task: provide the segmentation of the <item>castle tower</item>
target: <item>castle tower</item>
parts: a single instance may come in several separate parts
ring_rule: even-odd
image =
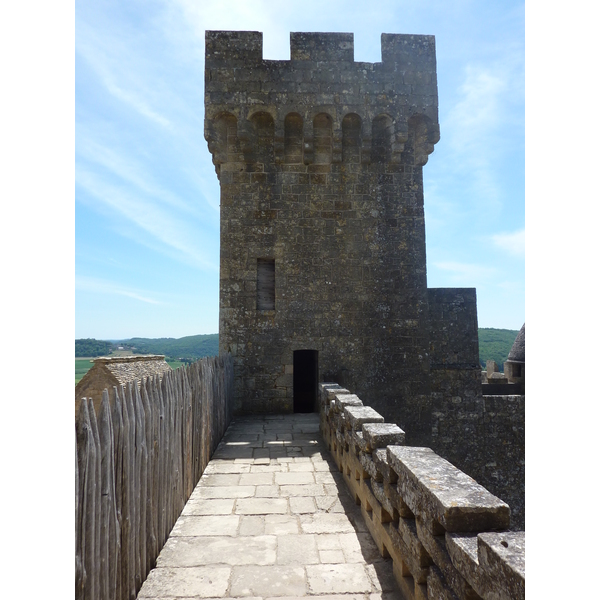
[[[221,187],[220,351],[231,351],[234,357],[236,410],[240,412],[315,411],[316,382],[335,380],[356,392],[363,400],[413,433],[429,426],[429,419],[417,423],[430,408],[432,335],[426,272],[425,235],[422,169],[439,138],[437,82],[434,36],[383,34],[381,63],[354,62],[353,33],[291,33],[291,61],[263,60],[261,32],[206,31],[205,135]],[[436,319],[442,319],[448,299],[455,303],[455,293],[435,295]],[[472,289],[469,329],[471,346],[477,329]],[[479,382],[478,360],[475,356],[475,382]]]

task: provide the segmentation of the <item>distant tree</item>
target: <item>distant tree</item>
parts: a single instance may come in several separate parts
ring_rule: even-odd
[[[91,338],[85,339],[75,339],[75,357],[95,357],[109,354],[113,348],[113,343],[106,341],[98,340]]]
[[[485,368],[487,360],[492,360],[496,361],[500,372],[503,372],[505,362],[517,336],[518,330],[513,330],[489,328],[481,328],[478,330],[479,338],[479,357],[482,368]]]

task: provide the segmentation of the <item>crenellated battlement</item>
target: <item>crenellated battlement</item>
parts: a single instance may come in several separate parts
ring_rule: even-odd
[[[277,164],[298,162],[307,165],[315,163],[315,144],[321,144],[321,164],[338,163],[356,159],[355,153],[343,151],[344,146],[356,146],[360,163],[383,162],[400,163],[403,159],[419,166],[424,165],[439,137],[435,41],[433,36],[381,34],[382,63],[355,62],[352,33],[290,33],[290,61],[264,60],[262,56],[262,34],[258,32],[206,31],[205,134],[218,174],[222,163],[247,163],[264,162],[252,152],[259,139],[273,150],[273,161]],[[298,138],[299,152],[285,154],[285,139]],[[412,155],[401,156],[411,133],[414,140]]]

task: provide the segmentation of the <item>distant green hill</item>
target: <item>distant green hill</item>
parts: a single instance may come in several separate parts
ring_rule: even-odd
[[[188,336],[177,339],[173,338],[158,338],[154,339],[146,338],[134,338],[115,341],[118,345],[130,350],[135,354],[163,354],[174,359],[185,359],[192,361],[203,357],[218,355],[218,334]]]
[[[495,360],[498,365],[500,371],[503,372],[504,364],[513,345],[516,337],[519,331],[515,330],[488,328],[479,328],[478,332],[479,336],[479,357],[482,368],[485,368],[487,360]]]
[[[87,338],[88,339],[75,339],[75,357],[97,357],[107,355],[111,352],[113,345],[110,341],[106,341]]]
[[[218,355],[218,334],[208,334],[182,337],[178,339],[174,338],[133,338],[122,340],[109,340],[81,339],[75,340],[75,357],[93,357],[109,355],[121,347],[125,350],[129,350],[135,354],[162,354],[175,360],[184,358],[186,362],[191,362],[203,357]]]
[[[105,341],[92,339],[83,339],[75,340],[75,357],[91,357],[108,355],[119,347],[130,350],[135,354],[164,354],[167,358],[175,360],[183,359],[187,362],[191,362],[203,357],[218,355],[218,334],[188,336],[180,338],[132,338],[124,340]],[[487,360],[495,360],[501,371],[519,330],[487,328],[479,328],[479,358],[483,369]]]

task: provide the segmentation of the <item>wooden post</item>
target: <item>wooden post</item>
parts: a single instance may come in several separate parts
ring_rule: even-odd
[[[124,591],[123,578],[123,562],[124,556],[122,542],[123,532],[122,534],[123,522],[122,510],[123,502],[123,413],[122,400],[116,387],[113,387],[114,403],[112,408],[113,441],[114,459],[115,504],[118,536],[119,534],[118,557],[115,574],[116,582],[116,586],[115,597],[119,600],[126,600],[127,597]]]
[[[92,579],[93,595],[94,599],[100,598],[100,571],[99,567],[101,560],[101,526],[101,454],[99,436],[93,399],[87,398],[91,437],[93,441],[95,458],[94,463],[94,485],[93,489],[94,499],[94,510],[93,514],[95,535],[94,536],[94,546],[92,550],[93,556],[93,567],[90,574]]]
[[[147,575],[146,562],[147,544],[146,546],[147,535],[146,509],[147,507],[147,465],[148,461],[145,430],[146,423],[145,414],[138,385],[135,382],[132,386],[132,397],[136,418],[136,479],[139,479],[139,483],[138,494],[136,498],[137,512],[136,511],[137,527],[138,534],[137,537],[139,557],[139,588],[136,584],[136,593],[140,588]]]
[[[117,563],[119,555],[119,533],[117,527],[116,504],[115,492],[114,445],[113,431],[108,390],[104,389],[102,397],[98,425],[101,453],[101,559],[100,563],[101,571],[101,598],[111,600],[116,597],[116,579]]]
[[[154,567],[156,558],[158,554],[155,526],[154,485],[154,469],[155,461],[154,446],[155,442],[152,412],[154,408],[151,403],[148,389],[149,379],[145,378],[141,383],[141,395],[145,418],[146,445],[147,449],[146,489],[147,489],[145,500],[146,500],[146,569],[148,573]]]

